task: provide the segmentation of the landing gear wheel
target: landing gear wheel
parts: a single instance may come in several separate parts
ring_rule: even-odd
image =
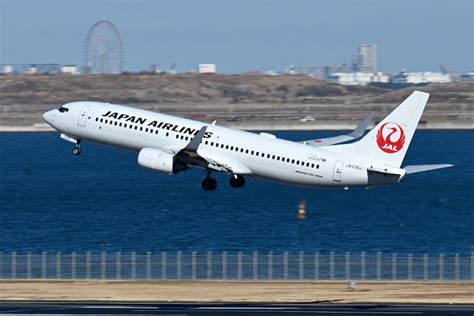
[[[236,188],[240,188],[244,186],[245,184],[245,179],[243,176],[239,175],[232,175],[229,180],[229,183],[231,187]]]
[[[81,153],[81,149],[79,144],[77,144],[72,151],[73,155],[80,155]]]
[[[208,177],[203,180],[201,184],[203,189],[206,191],[212,191],[216,189],[217,187],[217,181],[213,178]]]

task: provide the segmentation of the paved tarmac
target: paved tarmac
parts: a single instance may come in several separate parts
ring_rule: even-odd
[[[112,302],[101,303],[95,302],[15,302],[1,301],[0,306],[0,314],[12,313],[17,314],[136,314],[181,315],[273,315],[277,314],[294,315],[308,314],[327,315],[459,315],[474,316],[474,305],[432,305],[428,304],[410,305],[375,304],[341,304],[322,302],[296,304],[292,303],[264,304],[236,304],[218,303],[208,304],[182,303],[178,304],[168,303],[146,303]]]

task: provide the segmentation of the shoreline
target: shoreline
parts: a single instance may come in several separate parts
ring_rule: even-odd
[[[347,281],[231,281],[227,280],[195,281],[161,281],[97,280],[52,280],[24,279],[22,280],[0,280],[0,301],[85,301],[108,302],[118,301],[135,302],[192,302],[209,303],[224,302],[267,303],[271,302],[300,303],[319,301],[331,301],[339,303],[384,303],[405,304],[409,303],[454,304],[474,304],[473,281],[426,281],[422,282],[402,281],[358,281],[356,290],[349,290]]]

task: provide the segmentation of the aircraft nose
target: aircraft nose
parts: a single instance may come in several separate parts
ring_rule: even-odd
[[[43,114],[43,118],[47,123],[51,125],[53,121],[54,115],[55,115],[54,112],[56,110],[51,110],[49,111],[48,111]]]

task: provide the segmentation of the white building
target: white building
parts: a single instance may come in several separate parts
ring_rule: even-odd
[[[198,73],[202,74],[207,73],[207,74],[212,73],[216,73],[216,64],[199,64],[198,67]]]
[[[445,74],[438,72],[406,72],[402,71],[398,74],[392,76],[392,81],[398,83],[408,83],[412,84],[429,83],[445,83],[452,82],[452,78],[449,74]]]
[[[75,65],[64,65],[62,66],[61,67],[61,73],[64,74],[78,74],[77,66]]]
[[[367,85],[373,82],[389,82],[389,76],[382,73],[377,73],[375,74],[363,72],[355,72],[351,73],[336,73],[328,77],[329,81],[336,82],[343,85]]]
[[[13,73],[13,66],[11,65],[4,65],[4,69],[3,73],[5,74],[9,74]]]

